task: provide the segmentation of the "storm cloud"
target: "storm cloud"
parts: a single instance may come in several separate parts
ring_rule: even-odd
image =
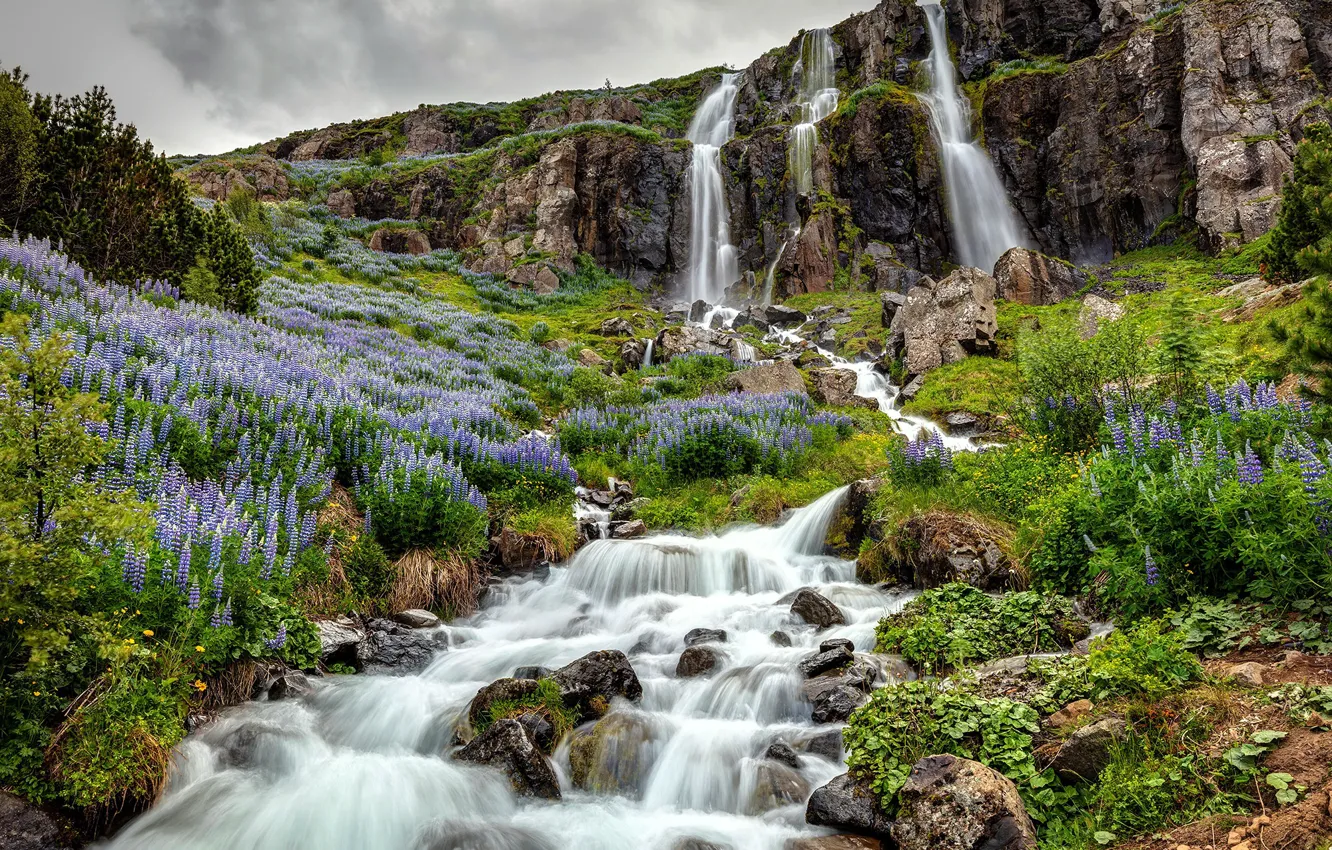
[[[360,0],[48,0],[17,11],[30,22],[20,39],[0,33],[0,63],[22,61],[39,90],[78,90],[71,78],[106,84],[128,119],[170,152],[216,151],[306,128],[415,107],[421,103],[510,100],[558,90],[634,84],[720,64],[746,65],[765,51],[788,41],[802,28],[829,25],[875,4],[872,0]],[[92,49],[50,51],[58,42]],[[56,62],[93,65],[73,71]]]

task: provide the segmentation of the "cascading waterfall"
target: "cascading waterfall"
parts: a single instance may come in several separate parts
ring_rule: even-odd
[[[696,112],[687,136],[693,144],[693,155],[690,175],[692,204],[689,296],[691,300],[703,300],[713,303],[721,301],[727,287],[740,278],[735,248],[731,243],[729,220],[721,171],[720,150],[734,135],[734,113],[738,92],[738,74],[723,74],[720,85],[710,93]]]
[[[823,542],[847,492],[843,488],[794,513],[782,526],[738,529],[716,537],[659,536],[635,541],[596,541],[547,576],[496,585],[478,616],[445,627],[449,647],[420,675],[331,677],[315,681],[315,694],[304,699],[250,703],[231,711],[178,747],[168,788],[154,809],[119,832],[109,850],[290,850],[440,850],[474,846],[502,850],[620,849],[673,850],[690,839],[741,850],[784,850],[790,840],[823,834],[804,824],[805,796],[844,770],[843,764],[804,751],[798,771],[763,759],[768,746],[781,739],[798,750],[837,726],[813,726],[796,665],[828,638],[848,638],[863,652],[874,648],[876,621],[909,599],[854,583],[854,563],[823,556]],[[613,703],[595,752],[595,775],[614,779],[595,793],[572,788],[569,745],[554,756],[564,796],[559,802],[517,800],[500,771],[464,765],[448,758],[453,731],[478,689],[527,665],[556,669],[595,650],[627,652],[644,688],[641,703]],[[720,668],[709,676],[683,680],[673,675],[688,631],[701,627],[727,630],[727,642],[716,645]],[[842,608],[848,623],[819,632],[791,618],[787,596],[802,587],[814,587]],[[796,802],[783,804],[770,793],[774,774],[783,788],[800,788]],[[768,635],[785,630],[795,646],[777,646]]]
[[[762,306],[772,306],[775,287],[775,278],[777,269],[787,249],[799,238],[801,231],[800,227],[792,227],[788,237],[784,242],[766,272],[762,297]]]
[[[836,111],[839,101],[839,91],[836,86],[835,71],[835,54],[830,29],[821,28],[806,32],[801,44],[800,57],[795,70],[800,79],[796,105],[801,109],[800,121],[791,131],[789,146],[789,161],[793,180],[798,194],[809,194],[813,189],[813,158],[819,139],[816,125]]]
[[[962,265],[991,271],[1004,252],[1025,242],[1022,230],[993,162],[973,137],[970,106],[957,85],[955,68],[950,54],[946,29],[946,12],[937,0],[918,0],[927,19],[932,48],[929,61],[931,90],[923,99],[927,105],[934,134],[939,145],[956,245],[956,260]]]

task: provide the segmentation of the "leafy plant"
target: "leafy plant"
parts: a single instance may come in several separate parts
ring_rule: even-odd
[[[1160,621],[1143,621],[1130,630],[1116,632],[1093,641],[1088,656],[1071,656],[1051,661],[1034,661],[1031,668],[1046,680],[1046,686],[1033,698],[1033,704],[1050,713],[1078,699],[1087,698],[1097,702],[1116,697],[1142,695],[1151,698],[1160,698],[1202,678],[1203,669],[1196,656],[1184,648],[1184,637],[1180,633],[1165,631]]]
[[[1169,612],[1166,616],[1177,631],[1182,635],[1184,648],[1211,658],[1218,658],[1243,649],[1253,643],[1252,631],[1260,620],[1260,610],[1255,606],[1249,606],[1227,600],[1195,599],[1178,611]]]
[[[936,590],[927,591],[904,607],[901,611],[882,620],[876,630],[878,640],[877,651],[899,654],[925,672],[938,672],[998,658],[1066,649],[1089,633],[1088,625],[1077,615],[1071,600],[1030,591],[994,597],[966,584],[955,583]]]

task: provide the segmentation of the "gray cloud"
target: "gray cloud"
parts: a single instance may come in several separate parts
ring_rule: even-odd
[[[337,121],[373,116],[430,102],[510,100],[557,90],[638,83],[725,63],[745,65],[770,48],[788,42],[802,27],[828,25],[875,4],[873,0],[397,0],[48,0],[17,4],[20,26],[0,35],[0,62],[24,62],[39,89],[71,91],[104,82],[121,107],[122,115],[171,152],[215,151]]]

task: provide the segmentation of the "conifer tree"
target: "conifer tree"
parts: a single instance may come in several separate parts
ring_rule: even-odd
[[[1296,155],[1293,174],[1286,182],[1277,224],[1272,233],[1270,245],[1263,258],[1268,279],[1283,282],[1295,282],[1314,274],[1332,272],[1332,127],[1326,124],[1317,124],[1308,127]]]
[[[260,277],[252,252],[242,233],[222,204],[215,206],[209,218],[206,257],[207,268],[216,277],[219,293],[226,308],[241,313],[253,313],[257,306]]]

